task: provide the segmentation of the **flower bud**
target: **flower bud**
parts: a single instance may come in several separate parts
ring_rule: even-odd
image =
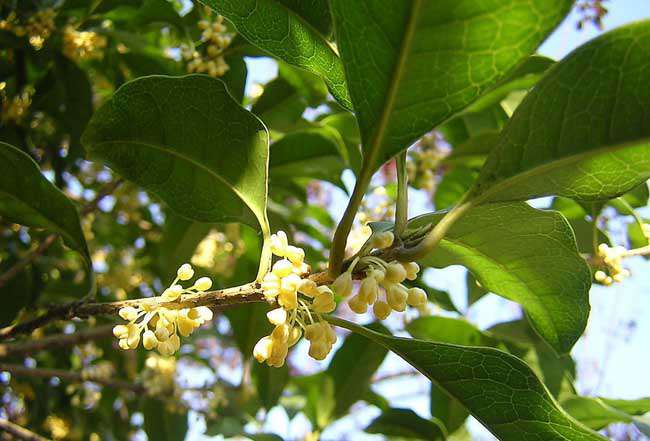
[[[282,279],[280,285],[280,293],[296,293],[300,284],[301,284],[301,280],[299,276],[295,274],[290,274]]]
[[[411,280],[415,280],[420,269],[418,264],[415,262],[404,262],[406,263],[402,263],[406,271],[406,279]]]
[[[288,239],[286,233],[282,231],[279,231],[275,234],[271,235],[270,242],[271,246],[271,250],[274,255],[281,257],[285,257],[287,246],[288,248]]]
[[[329,352],[330,348],[325,341],[319,340],[315,341],[311,341],[309,349],[308,354],[313,358],[320,361],[325,359]]]
[[[170,335],[169,331],[164,327],[160,327],[162,328],[157,328],[155,332],[156,339],[161,342],[167,341],[169,339]]]
[[[391,308],[386,302],[382,301],[378,301],[374,304],[373,309],[374,315],[380,320],[385,320],[390,314],[392,310]]]
[[[127,326],[123,325],[116,325],[113,329],[113,333],[115,337],[120,338],[120,339],[125,338],[128,336],[129,330]]]
[[[317,296],[315,298],[312,304],[313,310],[318,313],[329,313],[333,311],[336,307],[336,302],[335,304],[333,293],[330,291],[321,293]]]
[[[179,316],[176,322],[179,333],[184,337],[189,336],[193,331],[195,327],[195,322],[184,315],[179,315]]]
[[[297,300],[297,291],[282,291],[278,296],[278,303],[283,307],[290,310],[296,309],[298,305]]]
[[[348,272],[344,272],[337,277],[330,287],[334,293],[342,297],[346,297],[350,295],[352,291],[353,284],[351,274]]]
[[[427,303],[427,296],[425,291],[421,288],[413,287],[408,290],[407,303],[411,306],[417,307]]]
[[[137,309],[133,307],[128,306],[120,309],[119,312],[120,317],[128,321],[132,321],[136,320],[138,315],[138,311]]]
[[[348,300],[348,304],[351,310],[356,313],[359,314],[363,314],[367,311],[368,305],[359,295],[355,295],[357,296],[354,296]]]
[[[143,335],[143,346],[148,350],[154,349],[158,344],[158,341],[153,331],[149,330],[147,330]]]
[[[278,261],[274,264],[272,269],[272,273],[281,278],[289,276],[292,272],[293,266],[290,261],[286,259],[283,259]]]
[[[600,270],[599,270],[595,272],[594,277],[596,281],[601,283],[605,281],[607,277],[607,275],[604,271]]]
[[[187,263],[183,264],[177,271],[177,276],[179,280],[184,281],[188,280],[192,278],[194,274],[194,271],[191,265]]]
[[[282,325],[286,323],[287,315],[287,311],[283,308],[277,308],[271,311],[266,314],[268,319],[271,324],[276,325]]]
[[[180,286],[182,285],[175,284],[163,291],[162,296],[165,300],[170,301],[174,301],[180,297],[184,289]]]
[[[290,261],[295,265],[299,265],[303,263],[305,255],[305,253],[303,249],[293,246],[288,246],[286,249],[286,258]]]
[[[386,269],[385,280],[392,283],[401,283],[406,277],[407,273],[403,266],[398,262],[392,262],[387,265]]]
[[[302,332],[300,328],[296,326],[291,329],[287,343],[288,346],[290,347],[296,344],[300,339],[302,335]]]
[[[313,280],[307,279],[302,279],[298,287],[298,291],[309,297],[313,297],[318,296],[319,292],[317,284]]]
[[[406,303],[408,296],[408,292],[401,284],[397,284],[390,287],[390,288],[387,292],[386,297],[387,301],[391,308],[399,312],[403,312],[406,308]]]
[[[373,304],[376,300],[378,292],[378,287],[377,280],[373,277],[367,277],[363,279],[360,285],[359,292],[358,296],[366,303],[369,305]]]
[[[212,284],[211,278],[207,277],[201,277],[195,282],[194,287],[197,291],[205,291],[211,288]]]

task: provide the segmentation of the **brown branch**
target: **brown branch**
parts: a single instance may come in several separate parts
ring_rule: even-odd
[[[37,352],[45,349],[49,350],[57,348],[66,347],[110,337],[112,336],[112,329],[113,325],[106,325],[79,331],[72,334],[60,334],[52,335],[39,339],[6,344],[0,344],[0,358],[26,354]]]
[[[59,320],[69,320],[76,317],[81,318],[103,315],[117,315],[120,309],[127,306],[150,305],[159,305],[170,309],[191,308],[201,306],[220,308],[243,303],[261,302],[265,300],[260,287],[256,282],[235,287],[201,293],[183,295],[179,301],[169,302],[160,301],[160,297],[155,297],[103,303],[88,303],[84,301],[78,301],[51,307],[48,311],[35,319],[8,327],[0,329],[0,340],[5,340],[21,334],[27,334],[51,322]]]
[[[14,436],[17,440],[32,441],[50,441],[49,439],[41,436],[29,430],[11,422],[5,419],[0,419],[0,431],[4,431],[4,432]]]
[[[146,390],[143,385],[122,380],[110,378],[112,379],[87,377],[78,372],[74,372],[58,369],[34,368],[29,368],[24,366],[18,365],[0,363],[0,371],[8,372],[14,375],[21,376],[26,376],[42,378],[51,378],[56,377],[65,382],[79,383],[90,382],[109,387],[126,390],[130,390],[139,393],[144,393]]]
[[[0,275],[0,288],[4,286],[11,280],[23,271],[29,265],[46,252],[56,241],[59,236],[58,234],[49,234],[37,248],[29,252],[26,256],[11,267],[7,271]],[[96,209],[101,200],[110,194],[123,182],[119,179],[108,184],[98,191],[97,195],[80,209],[80,213],[83,217]]]

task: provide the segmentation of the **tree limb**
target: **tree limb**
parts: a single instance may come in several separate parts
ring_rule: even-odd
[[[21,376],[26,376],[44,378],[51,378],[56,377],[65,382],[79,383],[90,382],[117,389],[130,390],[139,393],[144,393],[146,390],[143,385],[127,381],[112,378],[110,379],[100,378],[82,375],[82,373],[58,369],[34,368],[30,368],[19,365],[0,363],[0,371],[8,372],[14,375]]]
[[[0,419],[0,429],[5,432],[14,436],[17,440],[32,441],[51,441],[46,438],[39,435],[29,430],[11,422],[5,419]]]
[[[8,357],[32,353],[47,349],[48,350],[57,348],[66,347],[110,337],[112,336],[112,329],[113,325],[106,325],[87,329],[70,334],[60,334],[52,335],[39,339],[6,344],[0,344],[0,358]]]

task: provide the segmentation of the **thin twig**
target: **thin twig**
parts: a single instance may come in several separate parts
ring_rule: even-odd
[[[143,385],[127,381],[112,378],[108,379],[82,375],[81,373],[58,369],[36,368],[30,368],[19,365],[0,363],[0,371],[8,372],[14,375],[44,378],[52,378],[56,377],[65,382],[77,383],[90,382],[117,389],[130,390],[139,393],[144,393],[146,390]]]
[[[19,274],[28,266],[47,251],[56,241],[59,236],[58,234],[49,234],[37,248],[30,252],[22,259],[12,266],[7,271],[0,275],[0,288],[4,286],[11,280]],[[83,217],[96,209],[100,201],[110,194],[121,184],[122,180],[119,179],[108,184],[99,190],[94,199],[90,201],[81,208],[80,213]]]
[[[120,309],[127,306],[150,305],[156,305],[172,309],[189,308],[204,306],[219,308],[239,304],[265,301],[260,285],[256,282],[235,287],[200,293],[183,295],[179,301],[169,302],[161,301],[161,297],[155,297],[103,303],[88,303],[84,301],[79,301],[53,306],[45,313],[35,319],[8,327],[0,329],[0,340],[8,339],[21,334],[27,334],[51,322],[59,320],[69,320],[73,318],[84,318],[103,315],[117,315]]]
[[[0,419],[0,430],[12,435],[17,439],[27,441],[50,441],[49,439],[41,436],[29,430],[11,422],[5,419]]]
[[[40,339],[17,342],[17,343],[0,344],[0,358],[27,354],[37,352],[43,350],[49,350],[57,348],[72,346],[91,341],[94,341],[112,336],[112,329],[113,325],[106,325],[79,331],[72,334],[57,334],[48,336]]]

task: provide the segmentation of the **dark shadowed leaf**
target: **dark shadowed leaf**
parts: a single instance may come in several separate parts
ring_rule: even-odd
[[[390,437],[396,437],[400,439],[421,440],[429,440],[431,441],[442,440],[446,438],[446,434],[444,429],[438,421],[422,418],[410,409],[391,408],[381,413],[383,414],[373,420],[365,430],[369,433],[386,435]]]

